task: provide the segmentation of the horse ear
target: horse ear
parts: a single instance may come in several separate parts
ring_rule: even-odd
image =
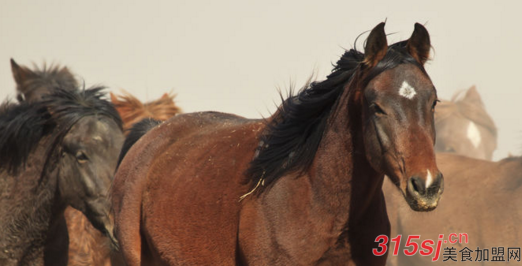
[[[112,104],[116,105],[116,104],[120,103],[119,102],[116,95],[111,92],[110,91],[110,96]]]
[[[483,103],[480,95],[477,90],[475,85],[474,85],[468,89],[462,101],[473,103],[477,103],[483,105]]]
[[[370,67],[374,67],[377,63],[383,59],[387,52],[388,47],[387,42],[386,35],[384,29],[385,24],[386,23],[382,22],[376,26],[370,33],[368,38],[366,42],[365,51],[365,55],[364,64]]]
[[[410,55],[417,60],[420,64],[424,65],[429,58],[430,50],[431,46],[430,41],[430,37],[428,32],[424,26],[416,22],[415,26],[414,31],[411,36],[407,43],[407,49]]]
[[[17,84],[20,85],[27,79],[31,77],[34,73],[30,70],[24,67],[20,67],[15,61],[15,60],[11,58],[11,67],[14,79]]]
[[[62,67],[64,68],[60,69],[60,72],[66,74],[73,76],[72,72],[70,71],[68,67]]]
[[[164,93],[161,98],[162,99],[168,99],[169,97],[168,93]]]

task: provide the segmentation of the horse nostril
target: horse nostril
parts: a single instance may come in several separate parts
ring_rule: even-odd
[[[412,191],[419,193],[417,194],[424,195],[426,192],[425,186],[423,180],[417,177],[412,177],[411,179],[410,177],[409,184]]]
[[[436,177],[434,182],[432,184],[428,189],[428,193],[431,195],[441,194],[443,191],[444,185],[444,181],[442,173],[439,172]]]

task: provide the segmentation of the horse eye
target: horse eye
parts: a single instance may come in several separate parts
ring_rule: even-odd
[[[440,100],[435,100],[432,105],[432,111],[436,109],[435,108],[438,102],[440,102]]]
[[[380,106],[375,103],[372,103],[370,106],[370,107],[374,112],[375,114],[380,115],[386,115],[386,113]]]
[[[79,163],[83,163],[87,162],[88,158],[83,151],[78,151],[76,154],[76,158]]]

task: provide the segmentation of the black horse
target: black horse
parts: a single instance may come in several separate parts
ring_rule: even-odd
[[[46,96],[44,101],[23,101],[19,104],[4,103],[0,109],[0,265],[41,265],[45,264],[60,265],[67,265],[67,238],[56,238],[52,236],[67,233],[63,212],[68,205],[83,212],[97,229],[105,233],[116,243],[112,233],[112,222],[109,216],[109,203],[107,195],[123,139],[121,119],[110,103],[102,99],[102,88],[94,88],[85,90],[75,89],[67,90],[58,88],[53,94]],[[56,247],[60,252],[47,250],[51,247]]]

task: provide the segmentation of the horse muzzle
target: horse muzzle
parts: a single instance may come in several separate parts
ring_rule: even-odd
[[[433,178],[430,173],[427,178],[422,178],[417,176],[413,176],[408,179],[405,197],[411,208],[416,211],[430,211],[436,208],[443,192],[444,188],[444,182],[443,175],[439,172]]]

